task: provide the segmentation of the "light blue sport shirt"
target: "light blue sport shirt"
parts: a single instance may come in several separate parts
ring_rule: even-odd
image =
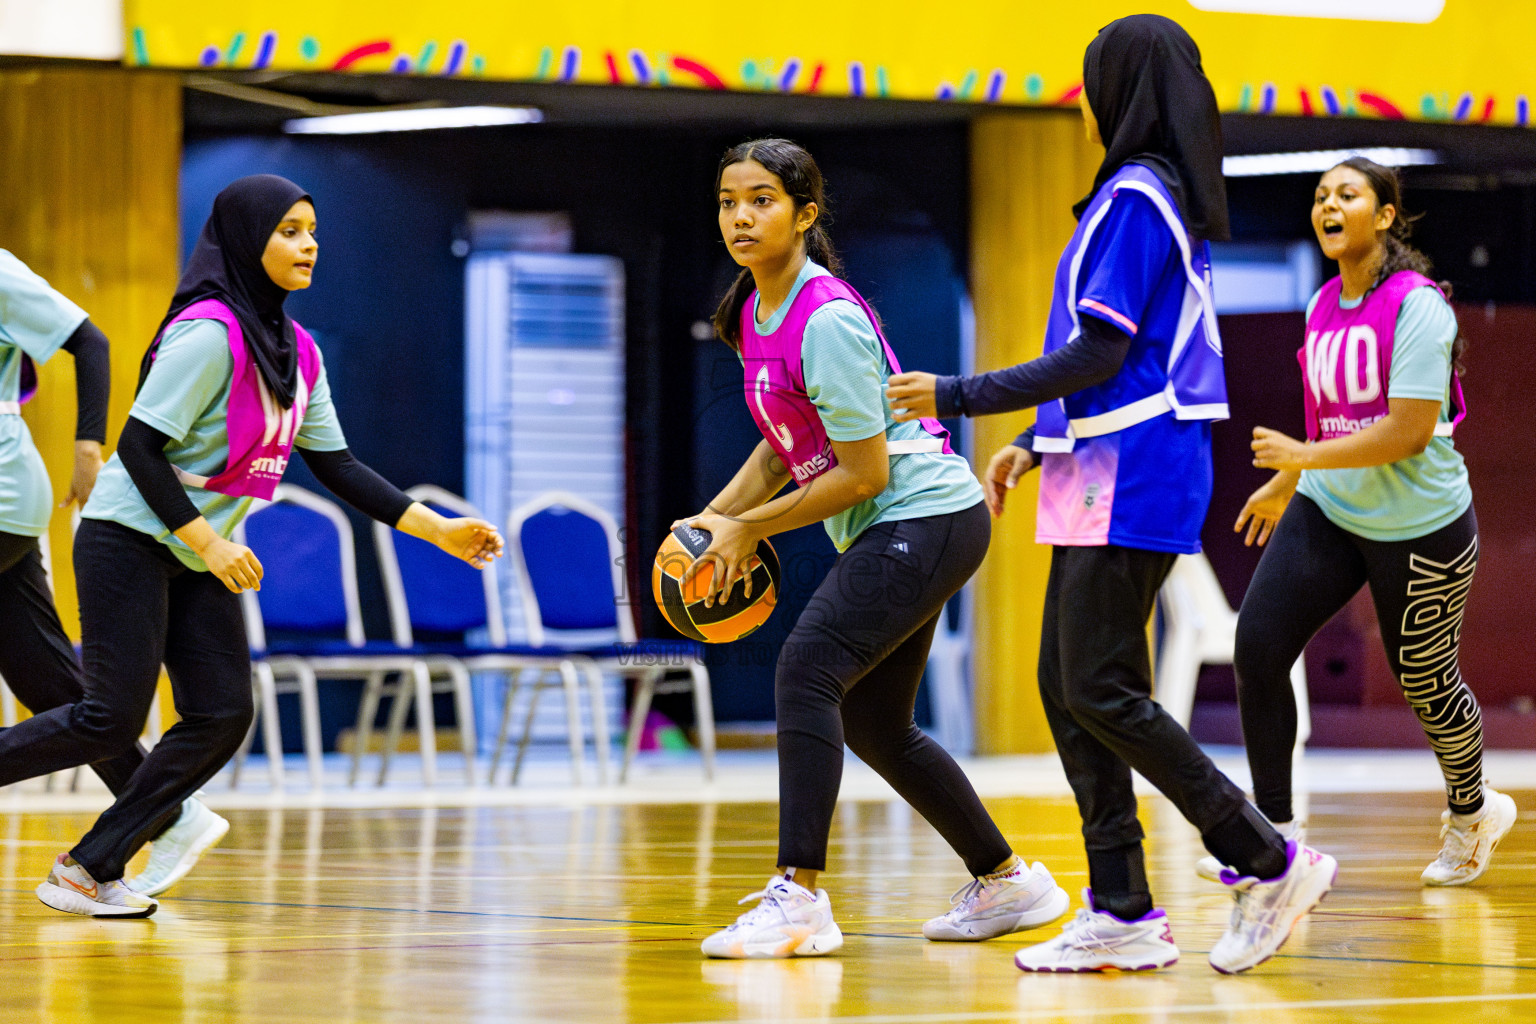
[[[226,413],[234,367],[227,328],[217,320],[195,319],[173,323],[165,332],[151,370],[130,411],[130,416],[170,436],[164,453],[171,464],[195,475],[214,476],[226,469],[229,454]],[[147,504],[115,453],[102,471],[82,515],[86,518],[112,521],[153,536],[166,544],[186,567],[206,572],[206,564],[189,546],[171,534]],[[323,362],[295,445],[313,451],[335,451],[348,447],[335,412]],[[222,537],[229,538],[256,500],[188,486],[187,493],[199,512]]]

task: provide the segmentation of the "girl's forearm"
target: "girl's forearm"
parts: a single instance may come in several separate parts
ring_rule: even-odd
[[[1307,447],[1307,469],[1324,469],[1365,468],[1389,464],[1420,454],[1433,436],[1432,432],[1426,437],[1423,432],[1389,413],[1386,417],[1351,435],[1314,443]]]
[[[799,489],[756,507],[734,514],[759,539],[821,522],[874,496],[878,491],[840,463]]]

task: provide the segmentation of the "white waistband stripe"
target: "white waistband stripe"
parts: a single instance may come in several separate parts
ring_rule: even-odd
[[[1165,392],[1161,392],[1102,414],[1069,421],[1071,434],[1077,438],[1087,438],[1117,432],[1168,412],[1173,408]]]
[[[888,454],[894,456],[923,453],[943,452],[943,441],[937,438],[887,441]]]
[[[20,403],[15,401],[0,402],[0,415],[20,415],[21,407]]]

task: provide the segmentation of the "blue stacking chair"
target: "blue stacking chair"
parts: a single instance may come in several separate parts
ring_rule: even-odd
[[[514,510],[507,531],[529,642],[537,647],[555,647],[590,658],[594,668],[636,680],[635,700],[629,723],[619,781],[626,780],[655,693],[692,691],[705,777],[714,778],[715,733],[709,676],[700,645],[688,640],[639,640],[625,602],[624,553],[613,517],[596,505],[568,492],[550,491]]]
[[[471,713],[467,672],[497,673],[508,679],[501,724],[486,781],[493,783],[509,734],[512,707],[525,672],[533,672],[533,687],[511,780],[518,781],[540,692],[549,684],[563,686],[573,777],[580,783],[584,744],[579,713],[579,668],[585,670],[589,681],[594,744],[600,783],[607,780],[609,741],[600,674],[589,660],[560,651],[508,644],[495,561],[479,571],[430,544],[375,522],[374,539],[389,606],[393,638],[397,646],[417,653],[434,669],[440,662],[447,673],[465,673],[464,685],[454,691],[465,696],[458,709],[462,721]],[[481,517],[479,510],[462,498],[432,484],[408,489],[407,495],[444,515]],[[455,637],[451,641],[423,642],[417,632]],[[469,643],[467,635],[483,631],[485,643]],[[397,731],[392,714],[392,734]]]
[[[245,591],[242,596],[253,661],[267,670],[257,673],[258,718],[267,721],[264,733],[271,757],[282,758],[276,723],[276,692],[298,692],[313,787],[321,782],[320,737],[317,679],[364,677],[368,686],[382,693],[386,677],[401,679],[394,689],[399,704],[416,703],[421,739],[423,781],[429,786],[436,782],[435,726],[431,709],[432,676],[424,660],[390,642],[368,642],[364,635],[357,586],[353,535],[349,520],[337,504],[301,488],[284,484],[277,487],[273,502],[248,515],[235,538],[253,549],[264,569],[261,591]],[[349,780],[355,784],[360,758],[369,736],[360,723]],[[235,784],[249,746],[250,735],[235,760]],[[267,630],[281,631],[286,639],[268,644]],[[466,747],[466,757],[473,758],[473,742]],[[473,730],[472,719],[460,728]],[[395,709],[403,721],[405,707]]]

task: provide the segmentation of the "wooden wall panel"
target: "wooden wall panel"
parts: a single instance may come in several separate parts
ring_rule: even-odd
[[[972,231],[971,278],[976,316],[976,369],[982,371],[1009,366],[1041,355],[1057,260],[1076,226],[1070,207],[1089,190],[1103,151],[1087,142],[1079,114],[1051,112],[980,117],[972,126]],[[1038,471],[1027,476],[1010,498],[1005,516],[995,522],[991,550],[977,578],[975,666],[978,753],[1044,752],[1054,749],[1037,692],[1036,669],[1049,548],[1034,543]],[[974,450],[980,472],[992,454],[1032,423],[1033,412],[977,419]]]
[[[131,407],[138,363],[174,289],[179,266],[178,175],[181,153],[181,91],[179,75],[108,68],[60,68],[0,70],[0,167],[4,167],[5,187],[0,190],[0,243],[85,309],[112,341],[113,387],[108,432],[110,451]],[[67,493],[73,458],[75,411],[73,362],[66,353],[41,368],[39,394],[23,413],[48,467],[57,500]],[[50,530],[58,606],[67,629],[78,637],[69,514],[56,510]]]

